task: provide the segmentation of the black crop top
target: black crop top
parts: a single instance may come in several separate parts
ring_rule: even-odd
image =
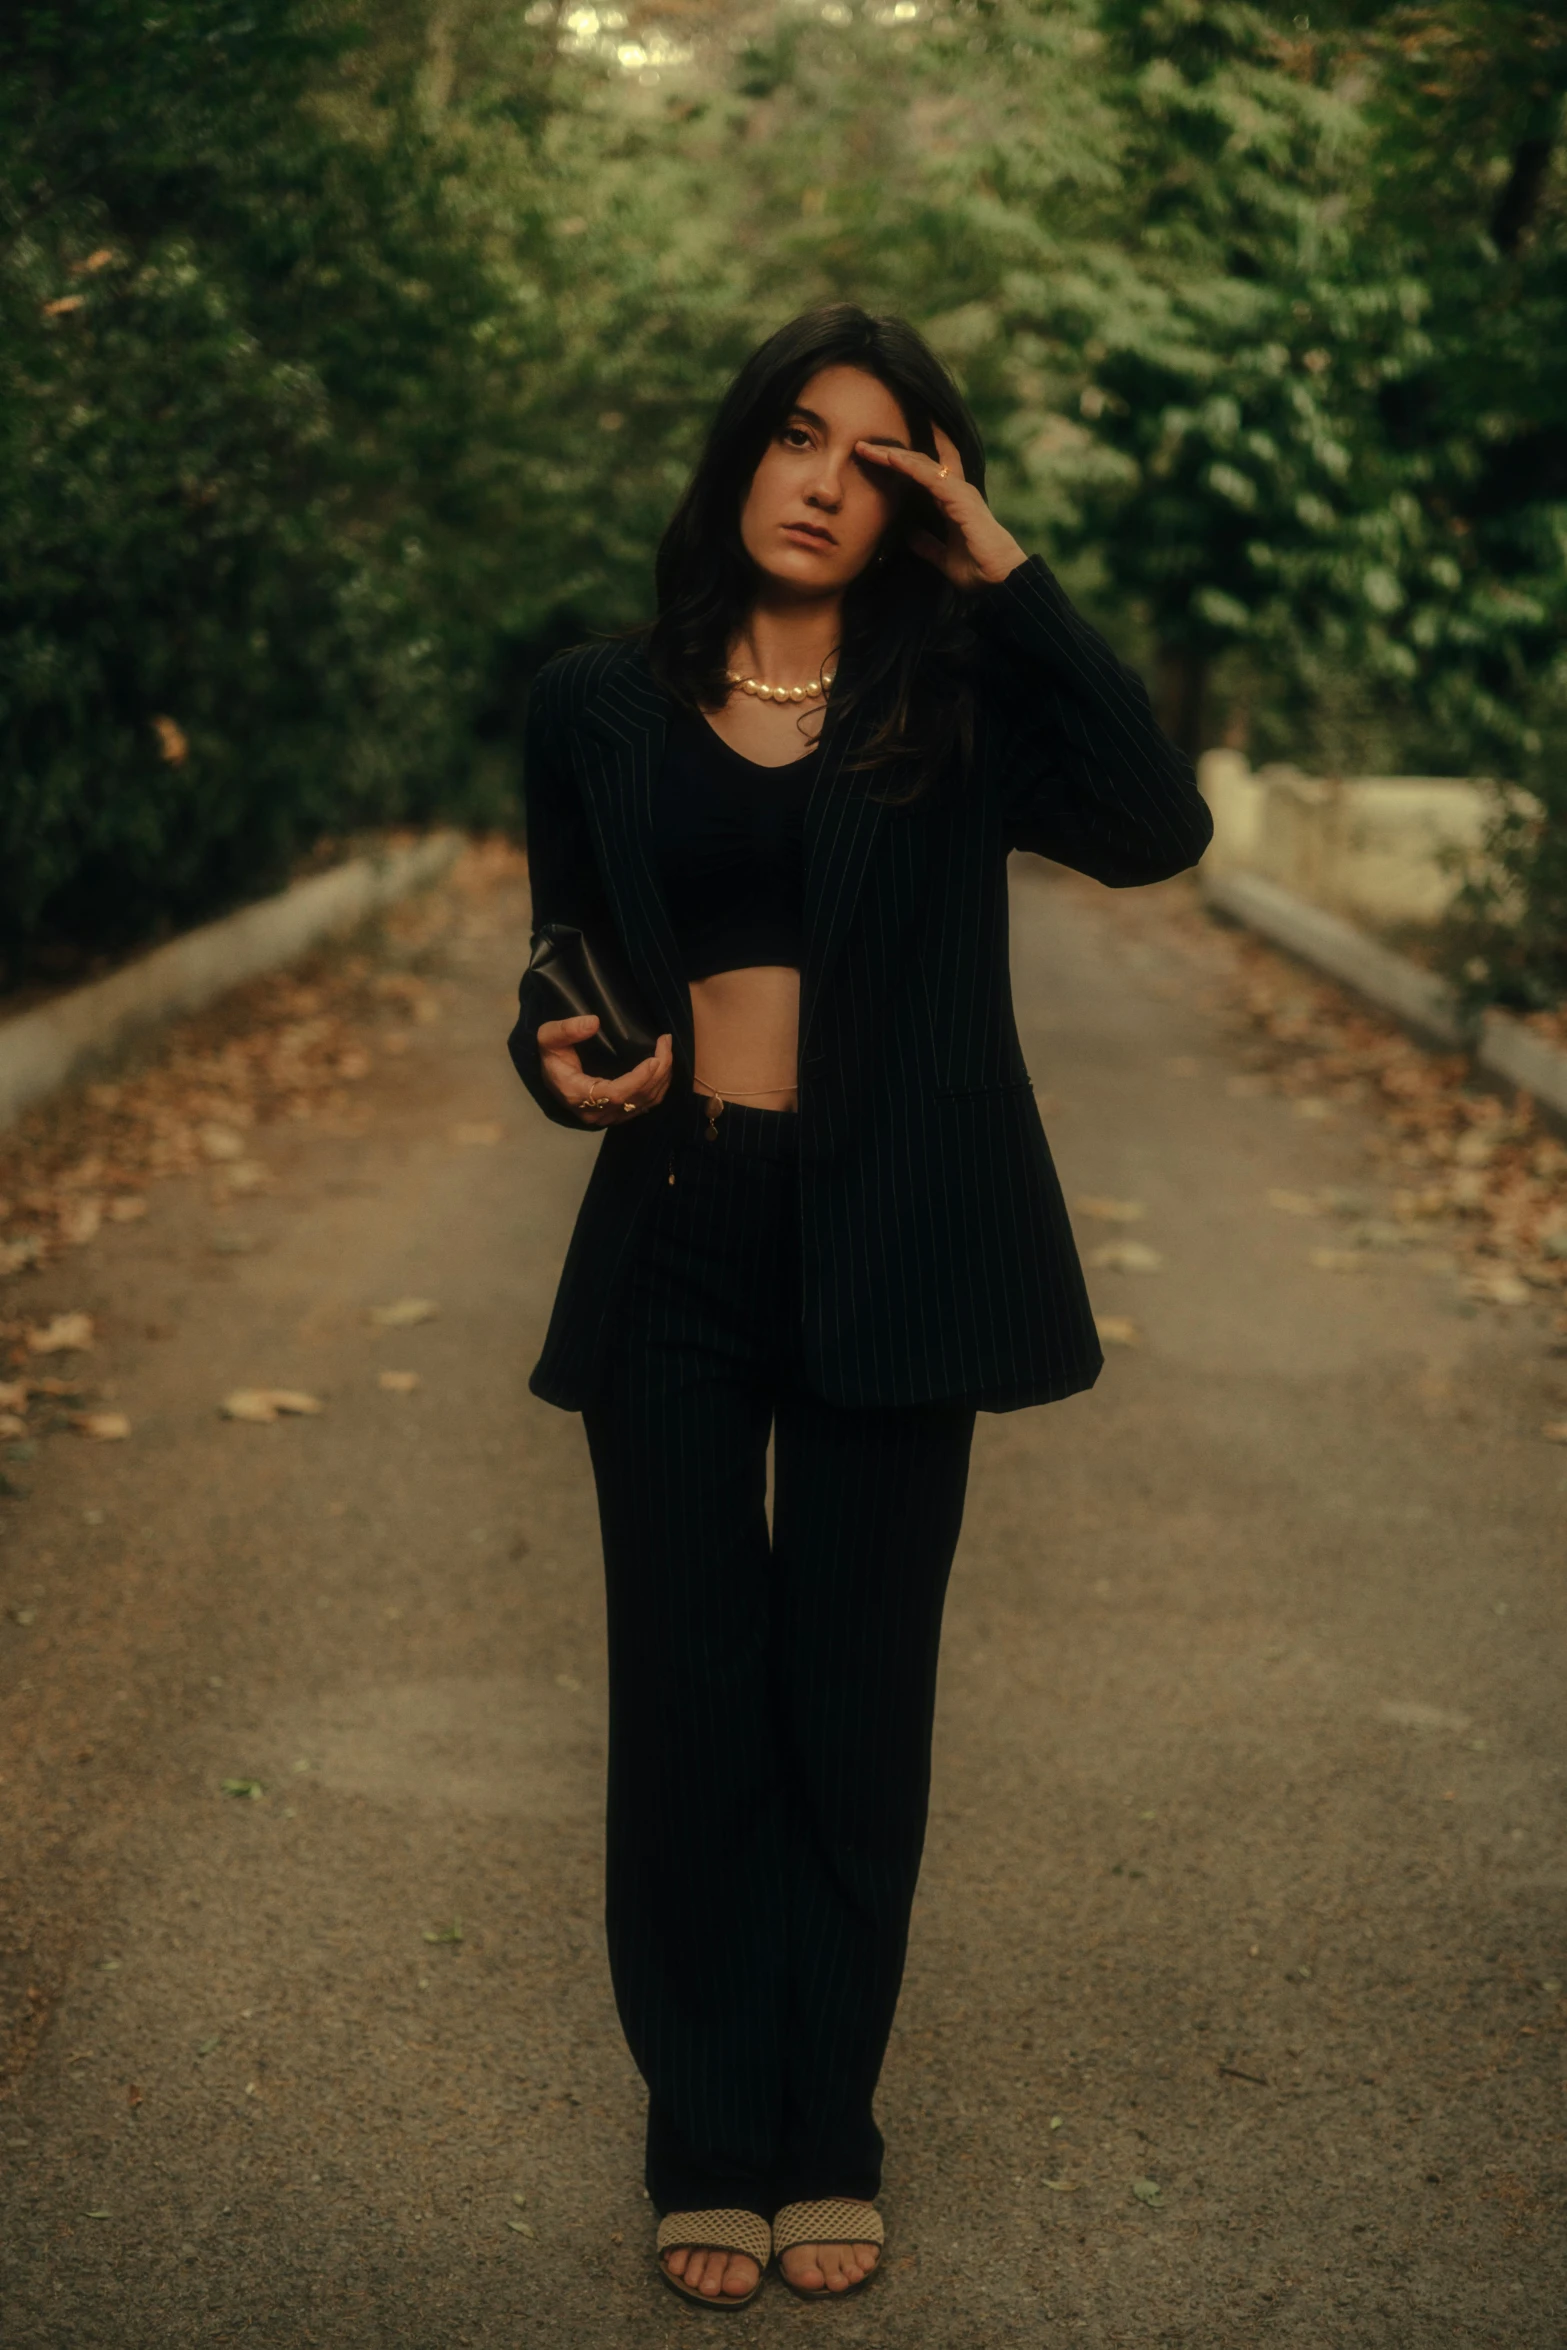
[[[654,794],[655,859],[688,982],[728,970],[774,964],[799,969],[802,963],[804,811],[818,762],[812,752],[779,767],[760,766],[732,750],[697,711],[675,709]]]

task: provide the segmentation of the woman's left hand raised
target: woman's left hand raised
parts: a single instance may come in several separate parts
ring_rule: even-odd
[[[936,460],[913,450],[865,440],[856,443],[856,453],[862,460],[900,475],[928,493],[940,510],[946,528],[941,536],[920,529],[912,533],[909,542],[913,550],[937,567],[954,587],[964,591],[999,582],[1026,559],[1025,551],[993,516],[978,489],[965,481],[959,452],[940,427],[935,428]]]

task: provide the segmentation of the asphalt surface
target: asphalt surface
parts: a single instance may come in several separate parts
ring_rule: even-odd
[[[1368,1184],[1361,1113],[1310,1123],[1244,1081],[1240,1041],[1154,892],[1116,899],[1017,861],[1014,956],[1023,1038],[1067,1191],[1144,1203],[1135,1225],[1082,1221],[1085,1249],[1136,1238],[1160,1268],[1092,1273],[1097,1309],[1140,1326],[1087,1397],[981,1421],[944,1642],[933,1815],[903,2002],[884,2077],[886,2269],[863,2296],[806,2308],[779,2286],[720,2322],[658,2284],[640,2178],[641,2087],[618,2036],[600,1930],[603,1659],[595,1509],[581,1425],[525,1392],[592,1144],[539,1119],[503,1057],[526,901],[504,896],[448,956],[441,1019],[367,1079],[362,1134],[276,1126],[255,1138],[276,1187],[221,1210],[194,1179],[156,1186],[150,1215],[7,1294],[6,1312],[89,1309],[100,1323],[94,1367],[135,1423],[128,1443],[50,1439],[0,1516],[4,1806],[13,1883],[7,2023],[25,2057],[1,2117],[4,2343],[134,2350],[247,2341],[348,2350],[629,2350],[702,2336],[943,2350],[1039,2345],[1533,2350],[1563,2342],[1567,2116],[1561,1672],[1567,1457],[1537,1433],[1564,1390],[1542,1309],[1474,1309],[1439,1269],[1394,1251],[1343,1277],[1310,1263],[1318,1232],[1267,1204],[1268,1189]],[[219,1399],[253,1384],[308,1389],[326,1409],[265,1428],[220,1419]],[[405,1296],[434,1301],[434,1319],[384,1330],[367,1315]],[[384,1392],[382,1369],[417,1371],[414,1393]]]

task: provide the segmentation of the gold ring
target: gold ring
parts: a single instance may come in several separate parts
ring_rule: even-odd
[[[950,467],[944,464],[939,469],[939,478],[944,479],[948,477],[950,471]]]
[[[622,1104],[623,1111],[627,1114],[634,1114],[640,1105],[633,1100],[627,1099]]]

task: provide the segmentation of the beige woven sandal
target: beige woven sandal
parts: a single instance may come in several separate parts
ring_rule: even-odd
[[[707,2309],[733,2310],[747,2307],[758,2291],[770,2261],[773,2239],[767,2220],[747,2210],[725,2209],[669,2213],[659,2222],[656,2241],[659,2271],[668,2285],[679,2294]],[[756,2286],[746,2295],[706,2294],[687,2285],[683,2278],[673,2275],[664,2263],[663,2254],[677,2248],[738,2252],[755,2260],[760,2272]]]
[[[839,2300],[867,2285],[881,2268],[881,2261],[856,2282],[836,2291],[826,2286],[809,2290],[793,2283],[782,2265],[782,2253],[801,2244],[830,2245],[866,2242],[881,2248],[885,2241],[882,2217],[873,2205],[837,2199],[787,2204],[775,2215],[772,2228],[773,2249],[780,2262],[780,2274],[788,2287],[799,2299]]]

